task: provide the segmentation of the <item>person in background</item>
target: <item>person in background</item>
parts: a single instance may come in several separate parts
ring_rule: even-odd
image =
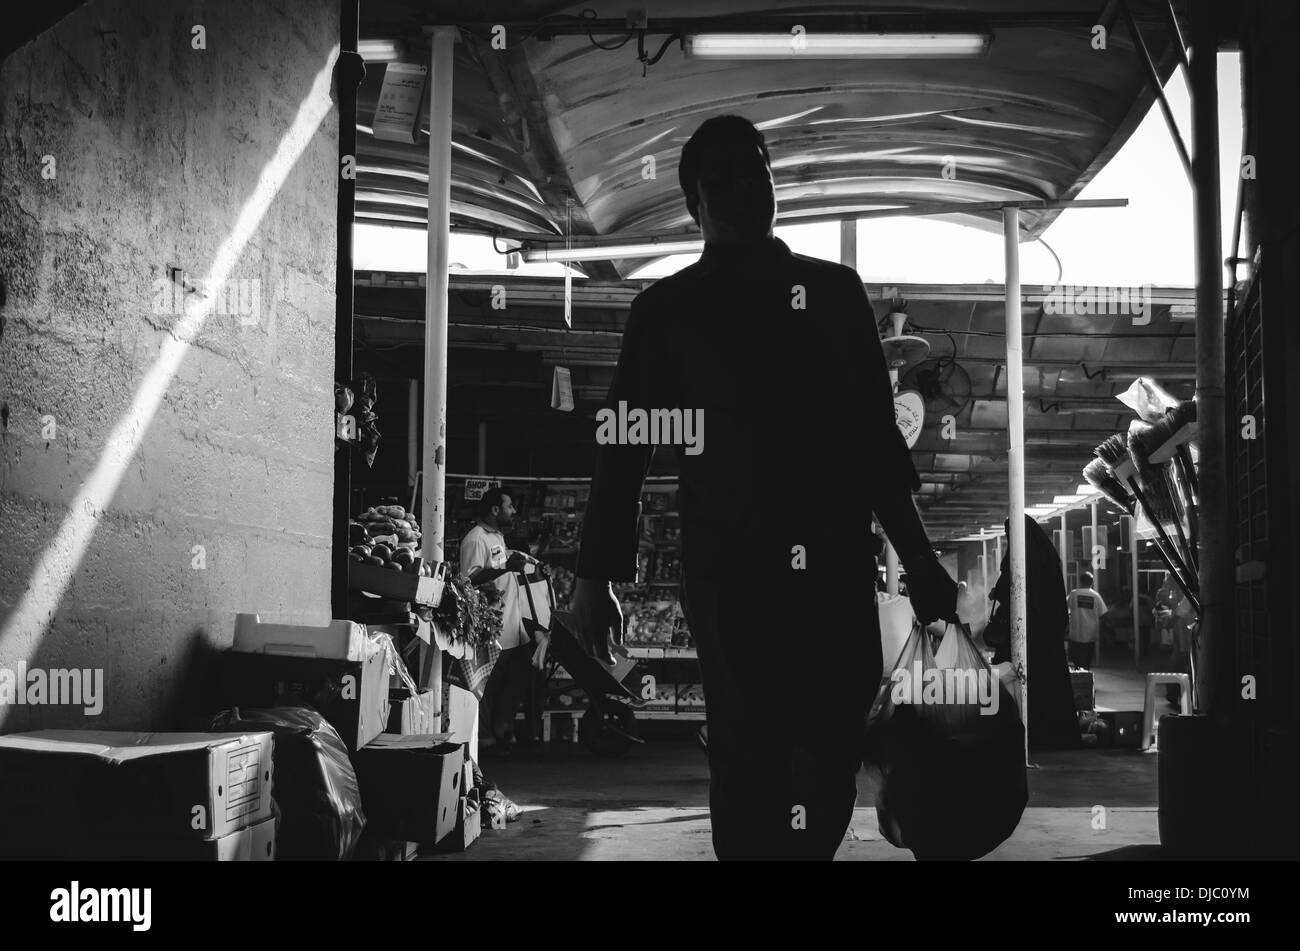
[[[1078,667],[1090,668],[1094,665],[1096,644],[1099,632],[1100,620],[1107,612],[1107,607],[1101,595],[1093,588],[1094,578],[1090,572],[1083,572],[1080,577],[1081,586],[1069,592],[1066,599],[1069,614],[1068,653],[1070,662]]]
[[[1033,682],[1027,727],[1030,749],[1070,749],[1081,745],[1064,637],[1069,629],[1065,587],[1060,569],[1060,557],[1047,533],[1031,515],[1025,515],[1025,598],[1026,602],[1025,649],[1027,656],[1023,658]],[[987,598],[996,604],[983,635],[985,642],[994,650],[993,665],[1014,662],[1011,640],[1010,608],[1011,594],[1011,524],[1009,518],[1004,524],[1007,543],[1003,556],[1000,574]]]
[[[956,586],[939,563],[911,496],[921,485],[895,417],[892,389],[871,305],[859,275],[848,267],[795,254],[773,232],[776,210],[771,161],[762,132],[741,116],[712,117],[697,129],[683,148],[677,171],[689,215],[700,224],[705,246],[698,262],[646,288],[632,303],[606,408],[699,408],[708,440],[696,455],[676,446],[681,490],[683,604],[701,664],[706,706],[712,840],[718,859],[831,859],[844,840],[856,799],[865,719],[882,674],[880,625],[875,599],[844,595],[877,571],[868,540],[874,511],[906,567],[912,607],[923,622],[955,615]],[[600,444],[584,523],[572,615],[575,633],[593,655],[610,664],[612,643],[622,641],[623,615],[610,583],[636,577],[639,501],[654,445]],[[871,465],[860,468],[862,449]]]
[[[1177,620],[1175,615],[1178,605],[1183,599],[1183,594],[1175,582],[1171,573],[1166,572],[1161,585],[1155,594],[1153,610],[1154,634],[1162,648],[1172,649],[1176,641]]]
[[[1191,666],[1190,660],[1196,619],[1191,604],[1175,581],[1171,573],[1166,572],[1163,583],[1156,593],[1153,611],[1155,626],[1159,633],[1159,642],[1164,651],[1163,671],[1190,674]],[[1166,698],[1172,706],[1180,703],[1181,689],[1177,684],[1168,684],[1166,688]]]
[[[488,678],[480,706],[480,747],[507,750],[513,736],[515,714],[531,683],[532,644],[523,627],[522,595],[517,574],[538,561],[526,553],[508,549],[504,534],[514,523],[516,511],[512,497],[505,489],[493,488],[485,492],[476,509],[477,524],[465,534],[460,546],[460,571],[476,586],[493,585],[502,611],[502,629],[498,642],[501,652]]]

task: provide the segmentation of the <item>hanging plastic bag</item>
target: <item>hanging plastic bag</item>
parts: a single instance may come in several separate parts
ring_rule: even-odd
[[[277,814],[277,860],[349,861],[360,840],[365,823],[356,777],[344,743],[332,726],[313,708],[303,704],[261,709],[232,708],[214,715],[205,729],[218,732],[272,732],[274,736],[272,795]]]
[[[864,758],[876,790],[875,802],[880,831],[893,846],[910,849],[918,860],[973,860],[990,852],[1015,831],[1028,799],[1024,759],[1024,730],[1015,701],[961,626],[949,626],[940,649],[945,667],[937,661],[927,632],[916,624],[891,673],[885,677],[868,718]]]
[[[1178,406],[1180,401],[1163,389],[1152,377],[1139,377],[1122,393],[1115,397],[1130,408],[1143,420],[1149,423],[1155,423],[1162,419],[1167,411]]]

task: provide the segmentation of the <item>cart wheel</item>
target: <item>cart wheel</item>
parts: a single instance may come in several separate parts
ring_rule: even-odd
[[[598,756],[611,758],[623,755],[632,744],[631,734],[634,728],[634,717],[631,709],[621,703],[610,703],[602,707],[594,705],[588,708],[579,721],[579,740],[590,750]]]

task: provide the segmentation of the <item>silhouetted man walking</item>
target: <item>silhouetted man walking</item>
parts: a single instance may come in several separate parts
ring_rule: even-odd
[[[706,701],[713,843],[719,859],[831,859],[845,835],[855,802],[863,724],[882,674],[870,528],[873,510],[905,563],[914,610],[923,621],[954,616],[957,587],[939,565],[910,496],[920,483],[895,420],[892,391],[871,305],[854,269],[794,254],[774,235],[775,195],[765,138],[750,122],[736,115],[706,120],[683,148],[678,174],[688,210],[702,229],[706,246],[698,262],[648,288],[634,300],[607,406],[700,412],[704,437],[695,455],[678,448],[683,556],[683,603],[700,658]],[[601,444],[584,525],[572,623],[591,651],[608,662],[611,643],[622,639],[622,615],[610,582],[635,580],[640,494],[654,444]]]

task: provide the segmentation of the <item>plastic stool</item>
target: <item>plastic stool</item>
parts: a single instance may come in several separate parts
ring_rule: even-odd
[[[1180,701],[1181,713],[1185,716],[1192,715],[1190,676],[1185,673],[1148,673],[1146,677],[1146,685],[1144,701],[1143,726],[1141,749],[1147,750],[1156,745],[1157,722],[1156,724],[1157,688],[1168,685],[1177,685],[1181,686]]]

